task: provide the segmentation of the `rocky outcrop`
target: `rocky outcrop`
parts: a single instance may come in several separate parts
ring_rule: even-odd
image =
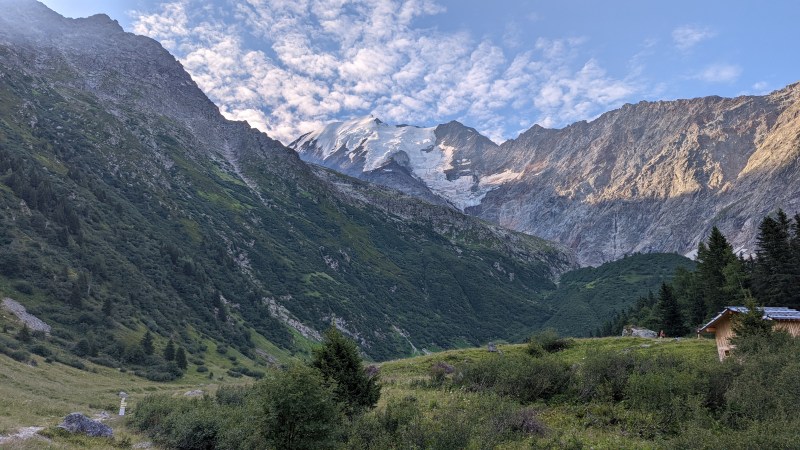
[[[51,327],[39,318],[27,312],[26,308],[21,304],[8,297],[3,298],[2,305],[3,309],[13,314],[22,322],[27,325],[30,330],[35,331],[40,331],[49,334],[51,330]]]
[[[98,421],[90,419],[90,418],[80,413],[72,413],[67,415],[63,421],[58,427],[75,434],[84,434],[91,437],[113,437],[113,432],[112,428]]]
[[[658,336],[655,331],[630,325],[625,326],[622,332],[622,337],[629,337],[650,338],[654,339]]]

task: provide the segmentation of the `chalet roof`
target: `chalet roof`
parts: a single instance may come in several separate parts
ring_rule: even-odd
[[[783,307],[757,307],[757,309],[763,311],[763,316],[765,320],[794,321],[800,321],[800,311],[791,308]],[[705,325],[698,329],[698,332],[706,332],[706,330],[714,325],[724,317],[728,315],[739,313],[748,313],[748,308],[744,306],[728,306]]]

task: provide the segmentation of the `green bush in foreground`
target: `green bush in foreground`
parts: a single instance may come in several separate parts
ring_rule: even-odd
[[[324,341],[323,345],[314,350],[312,366],[318,369],[328,383],[332,384],[337,399],[344,405],[348,416],[352,416],[366,409],[374,407],[380,396],[380,387],[375,376],[369,376],[364,369],[357,347],[354,342],[346,338],[334,327],[330,327],[324,334]]]

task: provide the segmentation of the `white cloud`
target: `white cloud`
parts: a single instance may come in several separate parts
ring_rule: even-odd
[[[442,13],[444,9],[432,0],[249,0],[213,6],[198,0],[180,0],[161,4],[157,12],[137,13],[133,31],[156,38],[173,53],[226,117],[247,122],[286,143],[324,123],[371,113],[389,122],[429,125],[453,119],[461,120],[501,142],[517,129],[514,123],[535,121],[543,125],[558,126],[579,119],[588,119],[619,103],[638,89],[633,81],[609,76],[597,60],[580,58],[584,38],[538,40],[533,49],[512,54],[490,39],[476,39],[467,32],[445,32],[414,27],[416,18]]]
[[[703,69],[699,73],[695,74],[693,78],[712,83],[729,83],[735,81],[739,77],[742,72],[741,66],[730,64],[713,64]]]
[[[761,95],[767,94],[771,92],[770,85],[770,84],[765,81],[760,81],[755,83],[754,83],[751,88],[752,92],[756,94]]]
[[[690,25],[686,25],[677,28],[672,31],[673,42],[679,50],[686,51],[693,47],[704,40],[714,37],[716,33],[710,29]]]

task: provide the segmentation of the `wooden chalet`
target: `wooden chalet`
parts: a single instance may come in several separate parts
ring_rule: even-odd
[[[742,306],[728,306],[710,321],[702,327],[698,329],[698,333],[714,333],[720,361],[729,355],[732,348],[730,340],[735,334],[733,330],[733,316],[740,313],[746,313],[749,308]],[[763,311],[763,319],[774,321],[774,328],[786,331],[794,337],[800,336],[800,311],[784,307],[759,307],[758,309]]]

